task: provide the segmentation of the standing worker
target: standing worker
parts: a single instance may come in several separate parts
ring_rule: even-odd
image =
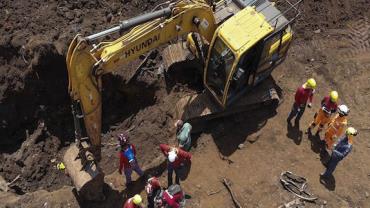
[[[129,143],[128,138],[128,134],[125,132],[117,135],[117,137],[120,143],[121,149],[121,150],[119,154],[120,159],[119,170],[118,170],[121,175],[122,173],[122,168],[124,168],[124,172],[126,179],[126,187],[127,187],[132,183],[131,176],[133,171],[135,171],[140,177],[144,175],[144,172],[143,172],[138,164],[136,157],[136,150],[134,145]]]
[[[300,118],[301,118],[305,110],[306,106],[307,105],[310,109],[312,105],[313,96],[316,86],[316,81],[312,78],[310,78],[300,87],[296,90],[295,97],[295,101],[289,114],[287,120],[288,124],[291,125],[291,119],[296,116],[295,121],[295,126],[299,125]],[[309,100],[308,105],[307,104],[307,100],[308,102]]]
[[[137,194],[133,197],[128,199],[123,206],[123,208],[144,208],[144,206],[142,204],[142,197],[139,195]]]
[[[338,95],[337,91],[331,91],[329,96],[325,96],[321,102],[321,107],[314,117],[314,120],[309,127],[306,132],[307,133],[311,132],[311,129],[318,125],[318,129],[316,133],[317,134],[322,131],[323,127],[331,121],[331,117],[337,110],[338,105],[337,104],[338,99]]]
[[[189,151],[191,146],[191,132],[192,126],[188,123],[187,122],[185,123],[181,120],[177,120],[176,124],[175,122],[175,127],[177,128],[176,135],[178,141],[179,147],[186,151]]]
[[[353,136],[355,136],[358,134],[356,129],[352,127],[348,127],[345,134],[338,140],[338,142],[334,148],[329,161],[327,167],[326,171],[323,173],[319,175],[324,178],[329,178],[327,177],[331,176],[339,162],[343,159],[351,152],[352,148],[353,140]]]
[[[181,170],[185,165],[186,162],[190,162],[191,158],[191,154],[185,151],[180,148],[171,147],[171,146],[164,144],[160,144],[160,148],[162,152],[167,158],[168,164],[167,163],[168,175],[168,186],[172,185],[173,183],[173,172],[175,172],[175,178],[176,184],[180,184],[180,179],[179,175]]]
[[[327,147],[327,148],[331,150],[336,139],[343,134],[347,126],[347,117],[349,113],[349,108],[345,105],[339,105],[338,109],[338,113],[335,117],[329,124],[327,129],[325,133],[325,140]]]

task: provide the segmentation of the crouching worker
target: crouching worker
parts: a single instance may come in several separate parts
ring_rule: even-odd
[[[132,182],[131,176],[133,171],[135,171],[140,177],[144,175],[144,173],[141,169],[137,161],[136,156],[136,150],[134,145],[129,143],[128,139],[128,135],[125,131],[125,133],[121,133],[117,135],[121,148],[121,150],[119,154],[120,160],[119,170],[118,170],[121,175],[122,173],[122,169],[124,169],[124,173],[126,178],[126,187],[128,187]]]
[[[147,194],[148,208],[156,208],[155,203],[155,198],[160,194],[162,190],[161,187],[160,182],[157,177],[150,177],[147,181],[145,189]]]
[[[144,208],[143,204],[142,203],[142,199],[140,195],[137,194],[133,197],[128,199],[123,206],[123,208]]]
[[[180,186],[181,185],[175,184],[170,186],[169,186],[167,190],[161,191],[161,192],[155,199],[155,208],[184,208],[185,206],[185,195]]]

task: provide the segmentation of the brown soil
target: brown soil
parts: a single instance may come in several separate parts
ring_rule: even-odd
[[[184,190],[192,197],[188,201],[188,207],[233,207],[230,197],[220,181],[223,176],[233,181],[233,188],[239,201],[246,207],[276,207],[293,199],[292,195],[283,189],[277,180],[282,171],[289,170],[306,177],[312,190],[320,199],[317,204],[306,204],[307,207],[319,207],[326,201],[326,207],[370,207],[370,184],[369,123],[370,111],[367,106],[370,99],[370,0],[316,0],[304,2],[301,8],[303,13],[295,26],[297,35],[286,60],[272,75],[283,91],[284,102],[279,106],[275,115],[262,110],[249,114],[243,114],[210,122],[204,132],[193,136],[194,144],[192,151],[194,155],[190,174],[183,184]],[[89,34],[102,30],[126,18],[150,10],[157,3],[149,0],[113,1],[51,1],[46,4],[38,1],[11,1],[5,0],[0,2],[0,18],[6,21],[0,22],[0,152],[0,174],[8,182],[21,174],[21,179],[16,182],[12,193],[0,193],[0,198],[4,206],[15,207],[120,207],[127,196],[143,191],[143,181],[136,181],[134,190],[125,190],[124,180],[117,172],[118,161],[117,152],[112,135],[119,131],[134,127],[130,135],[131,141],[137,145],[139,159],[144,169],[161,176],[161,181],[166,182],[165,164],[161,160],[158,144],[174,142],[174,104],[185,93],[201,89],[198,82],[179,82],[194,74],[178,74],[181,69],[166,78],[157,76],[155,71],[143,72],[134,83],[123,84],[136,64],[128,65],[127,70],[104,77],[103,118],[103,157],[101,165],[106,175],[106,191],[108,198],[105,202],[93,203],[78,201],[73,193],[69,179],[55,168],[55,163],[60,161],[65,148],[73,139],[73,127],[67,90],[67,78],[64,57],[68,43],[76,33]],[[336,89],[340,94],[340,100],[351,108],[350,124],[359,129],[360,134],[356,139],[353,152],[339,165],[330,184],[325,186],[320,184],[318,174],[324,170],[315,140],[303,133],[319,104],[320,99],[332,89]],[[307,109],[301,123],[300,129],[287,129],[285,119],[291,107],[294,91],[308,77],[315,77],[319,84],[312,109]],[[16,155],[26,137],[26,129],[31,135],[43,119],[50,134],[42,135],[32,147],[26,149],[19,163],[15,162]],[[208,196],[207,192],[221,190],[218,194]],[[232,163],[220,158],[220,154],[227,157]],[[244,147],[238,150],[238,145],[244,143]]]

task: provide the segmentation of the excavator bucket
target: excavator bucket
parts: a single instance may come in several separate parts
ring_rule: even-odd
[[[103,193],[104,175],[95,162],[86,162],[80,157],[80,153],[79,149],[76,144],[72,144],[65,153],[63,160],[66,166],[66,170],[68,174],[71,178],[79,196],[86,200],[93,201],[99,201],[104,200],[105,197]]]

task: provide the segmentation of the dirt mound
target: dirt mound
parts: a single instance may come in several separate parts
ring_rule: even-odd
[[[70,179],[61,172],[56,169],[56,163],[61,160],[58,157],[58,152],[60,149],[60,140],[54,136],[50,135],[43,123],[40,123],[38,127],[31,135],[27,135],[27,139],[17,151],[10,155],[4,154],[0,161],[0,171],[7,181],[11,181],[17,177],[21,177],[13,183],[11,187],[18,194],[23,194],[27,192],[36,190],[41,187],[45,189],[50,189],[50,187],[59,188],[66,184],[64,183],[70,184]]]
[[[326,0],[316,0],[312,1],[304,1],[300,8],[302,10],[302,14],[297,21],[295,25],[295,30],[298,34],[298,37],[302,37],[307,40],[312,38],[316,33],[332,29],[345,27],[347,22],[351,20],[364,17],[369,15],[367,11],[368,6],[370,2],[369,0],[351,0],[353,1],[345,0],[330,1]]]
[[[126,1],[112,1],[108,2],[95,0],[89,1],[85,0],[71,1],[50,1],[46,4],[38,1],[16,1],[5,0],[0,2],[0,18],[6,21],[0,22],[0,134],[0,152],[12,154],[16,152],[27,138],[26,132],[33,132],[39,123],[43,122],[47,125],[50,136],[37,143],[29,154],[37,153],[37,157],[24,157],[33,158],[34,163],[40,159],[40,165],[33,165],[32,161],[27,162],[27,167],[19,164],[12,164],[13,159],[6,157],[1,157],[2,166],[0,173],[6,175],[5,179],[10,180],[21,172],[34,183],[21,183],[21,190],[26,191],[35,190],[38,186],[45,187],[44,183],[38,182],[43,178],[48,178],[47,174],[54,171],[49,159],[58,156],[61,148],[69,144],[73,137],[73,123],[70,111],[70,100],[67,88],[68,84],[65,55],[69,42],[78,33],[86,35],[111,27],[130,16],[151,10],[159,2],[142,0]],[[125,111],[121,108],[107,108],[114,110],[120,109],[116,114],[109,110],[103,113],[113,115],[103,121],[104,128],[127,117],[130,113],[134,113],[153,101],[140,99],[136,101],[141,104]],[[129,103],[135,94],[129,95],[125,91],[104,95],[104,104],[112,107],[112,98],[118,102]],[[149,89],[148,98],[155,92],[144,83],[138,86],[136,93],[143,89]],[[111,87],[115,86],[114,82],[105,82],[104,86],[112,92]],[[115,83],[122,82],[122,78],[118,77]],[[28,167],[30,173],[23,173]],[[48,144],[56,144],[50,149]],[[130,92],[135,91],[131,85]],[[52,183],[46,187],[53,187]]]

